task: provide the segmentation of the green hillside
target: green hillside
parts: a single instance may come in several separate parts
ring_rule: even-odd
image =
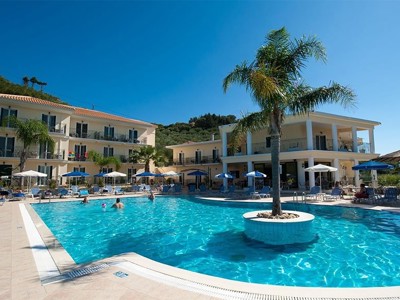
[[[32,77],[33,83],[30,81],[26,82],[26,85],[21,85],[13,83],[0,75],[0,93],[6,94],[21,95],[30,96],[45,100],[51,101],[57,103],[64,104],[68,105],[68,103],[62,101],[56,97],[36,89],[32,85],[37,85],[37,88],[43,88],[43,86],[47,84],[37,80],[35,81],[35,77]]]

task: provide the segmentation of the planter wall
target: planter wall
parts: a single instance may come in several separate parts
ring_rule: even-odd
[[[270,219],[257,217],[257,214],[261,212],[266,212],[265,211],[256,211],[245,213],[243,216],[245,223],[245,234],[250,238],[267,244],[276,245],[281,245],[299,243],[306,243],[310,242],[315,238],[315,234],[312,229],[312,223],[314,219],[313,215],[307,213],[296,211],[285,211],[285,213],[293,213],[299,215],[299,218],[289,219]]]

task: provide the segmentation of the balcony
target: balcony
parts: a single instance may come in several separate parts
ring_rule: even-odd
[[[288,140],[281,140],[281,152],[307,151],[307,143],[306,139],[290,139]],[[326,139],[317,143],[314,139],[314,150],[329,151],[333,151],[333,139]],[[266,146],[266,142],[263,143],[253,143],[252,146],[253,150],[253,154],[271,154],[271,148]],[[342,140],[338,142],[338,150],[336,151],[343,152],[352,151],[352,140]],[[371,153],[370,144],[361,142],[357,146],[357,153]],[[230,147],[228,150],[228,156],[248,155],[242,150],[241,152],[235,151]],[[241,149],[246,148],[245,145],[242,145]]]
[[[126,134],[114,134],[113,136],[109,135],[104,135],[104,133],[99,131],[94,131],[94,130],[83,133],[81,132],[77,132],[75,128],[70,128],[70,132],[69,136],[74,138],[91,139],[109,141],[121,142],[125,143],[138,144],[147,144],[147,138],[137,139],[129,139]]]
[[[213,156],[202,156],[201,159],[196,159],[196,157],[190,157],[186,158],[182,161],[183,160],[174,160],[173,163],[175,165],[187,166],[188,165],[194,165],[213,164],[220,163],[221,161],[221,159],[219,157],[213,158]]]
[[[35,159],[63,160],[63,153],[52,153],[48,152],[44,153],[39,153],[36,151],[29,151],[28,154],[28,158]],[[15,148],[14,150],[10,150],[6,151],[0,150],[0,157],[10,157],[15,158],[20,157],[22,150],[22,148]]]

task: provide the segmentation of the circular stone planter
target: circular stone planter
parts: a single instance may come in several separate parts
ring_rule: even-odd
[[[261,211],[254,211],[246,213],[243,216],[245,223],[245,233],[247,237],[267,244],[276,245],[282,245],[298,243],[305,243],[310,242],[314,239],[315,235],[312,231],[312,223],[314,219],[314,215],[302,212],[285,210],[284,213],[292,213],[298,215],[298,218],[288,219],[270,219],[257,217],[257,213],[265,212],[265,210]]]

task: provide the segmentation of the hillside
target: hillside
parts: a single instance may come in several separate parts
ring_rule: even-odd
[[[10,81],[1,76],[0,77],[0,93],[18,95],[23,95],[30,96],[45,100],[51,101],[57,103],[64,104],[68,105],[69,104],[62,101],[58,98],[56,97],[41,91],[36,90],[32,87],[28,86],[29,82],[26,83],[26,85],[21,85],[13,83]],[[42,86],[47,85],[44,83],[42,83],[36,80],[37,81],[32,84],[42,84]]]

